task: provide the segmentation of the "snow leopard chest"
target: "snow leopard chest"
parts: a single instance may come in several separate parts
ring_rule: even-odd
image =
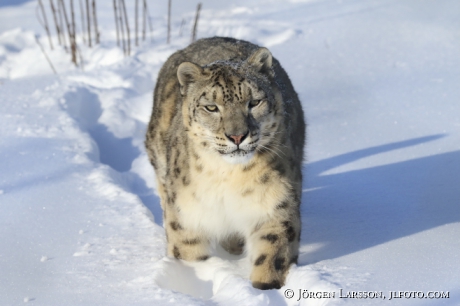
[[[223,237],[231,233],[237,232],[249,235],[256,225],[262,223],[271,217],[277,204],[281,202],[288,192],[288,188],[283,184],[282,179],[262,165],[258,165],[250,171],[244,171],[242,167],[229,167],[223,163],[215,167],[205,167],[200,171],[193,169],[190,174],[192,178],[191,184],[179,191],[177,195],[180,206],[180,218],[186,228],[202,231],[216,237]]]

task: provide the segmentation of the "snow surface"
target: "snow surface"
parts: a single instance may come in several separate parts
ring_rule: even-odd
[[[188,44],[188,34],[179,37],[179,27],[183,18],[187,21],[184,33],[190,32],[196,2],[173,0],[173,44],[166,45],[166,1],[149,3],[154,25],[153,41],[144,42],[127,58],[116,45],[111,1],[98,1],[102,44],[91,49],[80,44],[85,62],[84,70],[71,67],[69,54],[54,41],[55,49],[50,50],[46,36],[35,18],[36,1],[5,0],[0,6],[0,305],[222,305],[460,305],[460,18],[460,2],[456,0],[310,0],[272,1],[268,0],[204,1],[199,26],[199,37],[232,36],[267,46],[287,70],[302,101],[308,124],[302,212],[303,227],[299,265],[291,268],[286,285],[279,290],[261,291],[253,288],[248,280],[249,266],[245,256],[230,256],[220,249],[206,262],[188,263],[165,257],[165,239],[159,202],[154,190],[154,175],[143,148],[144,135],[152,104],[152,92],[159,69],[169,55]],[[338,292],[381,290],[387,299],[299,299],[299,290]],[[391,291],[450,291],[449,299],[389,299]],[[58,73],[54,75],[35,40],[37,34]],[[294,299],[284,298],[285,289],[294,289]],[[128,10],[132,11],[134,1],[128,1]]]

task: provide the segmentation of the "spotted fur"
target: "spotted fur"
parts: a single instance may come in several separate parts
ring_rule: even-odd
[[[254,287],[261,289],[281,288],[284,284],[289,265],[297,261],[300,232],[301,169],[304,143],[305,125],[299,100],[286,73],[268,50],[245,41],[216,37],[197,41],[188,47],[173,54],[160,71],[154,94],[153,112],[147,132],[145,145],[152,165],[155,169],[164,217],[164,222],[168,243],[167,254],[178,259],[193,261],[206,260],[210,255],[209,246],[211,240],[218,240],[225,250],[233,254],[241,254],[245,249],[253,265],[250,277]]]

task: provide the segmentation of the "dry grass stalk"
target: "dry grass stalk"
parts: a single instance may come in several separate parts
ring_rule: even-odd
[[[130,30],[129,25],[128,18],[126,10],[125,1],[123,0],[121,0],[123,10],[123,14],[125,22],[125,27],[127,35],[127,51],[126,55],[130,56]]]
[[[57,15],[56,10],[54,6],[53,0],[50,0],[50,5],[53,16],[53,19],[55,24],[56,32],[57,32],[59,45],[62,45],[62,41],[61,38],[62,34],[61,33],[61,29],[60,29]]]
[[[113,0],[114,16],[115,18],[116,30],[117,46],[120,46],[120,39],[119,30],[118,19],[117,8],[116,1],[118,0]]]
[[[78,66],[76,52],[77,54],[77,46],[75,38],[75,35],[72,30],[72,27],[68,19],[64,1],[63,0],[59,0],[61,5],[62,11],[66,25],[67,25],[67,31],[70,44],[71,54],[71,61],[76,65],[74,66]],[[73,10],[73,4],[72,6],[72,12]]]
[[[149,26],[151,40],[153,43],[153,27],[151,18],[148,10],[147,3],[146,4],[146,14]]]
[[[92,46],[91,31],[91,23],[90,18],[91,14],[90,11],[89,0],[86,0],[86,10],[87,24],[88,42],[88,46],[90,47]]]
[[[197,10],[196,12],[194,26],[193,26],[191,42],[193,43],[196,39],[197,27],[199,19],[200,12],[202,4],[200,2],[197,6]]]
[[[53,50],[53,46],[51,37],[48,25],[48,23],[45,10],[43,4],[41,0],[38,0],[38,4],[39,4],[36,11],[37,17],[38,20],[43,27],[44,27],[47,34],[51,50]],[[41,10],[43,19],[40,18],[40,15],[38,11],[39,7]]]
[[[57,0],[57,11],[59,19],[59,28],[61,29],[62,41],[64,47],[67,53],[68,50],[67,47],[65,31],[65,27],[63,17],[63,11],[62,6],[60,0]],[[69,43],[70,45],[70,42]]]
[[[71,39],[73,43],[72,42],[71,47],[72,57],[76,58],[75,59],[75,63],[77,66],[77,54],[78,48],[76,42],[76,33],[75,18],[73,0],[70,0],[70,4],[71,20]]]
[[[139,0],[135,0],[135,45],[138,46],[138,4]]]
[[[51,61],[46,53],[37,36],[35,36],[35,39],[40,48],[46,59],[52,69],[54,73],[54,74],[58,74],[57,73]]]
[[[83,8],[82,1],[83,0],[79,0],[79,5],[81,21],[81,26],[82,24],[81,31],[82,39],[84,44],[86,44],[86,35],[84,30],[84,26],[85,22],[84,23],[85,17],[85,12]]]
[[[144,27],[143,40],[145,40],[146,36],[145,38],[146,24],[145,26],[146,20],[148,20],[148,22],[150,33],[151,41],[153,41],[153,27],[149,12],[146,0],[144,0]]]
[[[169,45],[170,41],[170,37],[171,25],[170,27],[171,21],[171,4],[172,0],[168,0],[168,12],[167,29],[167,42]]]
[[[145,41],[146,35],[146,17],[147,19],[146,12],[146,0],[143,0],[143,18],[142,33],[142,37],[143,41]]]
[[[123,15],[122,11],[121,2],[123,0],[118,0],[118,10],[117,10],[119,22],[120,34],[121,34],[120,37],[124,54],[126,55],[126,46],[124,28],[123,19]]]
[[[184,26],[186,21],[185,22],[185,18],[183,18],[181,22],[181,24],[179,30],[179,37],[182,37],[183,29]]]
[[[96,7],[96,1],[94,0],[92,0],[92,8],[93,18],[94,28],[95,40],[96,44],[99,44],[100,42],[100,34],[98,30],[97,16]]]

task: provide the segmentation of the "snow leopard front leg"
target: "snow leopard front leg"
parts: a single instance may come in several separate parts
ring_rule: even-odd
[[[168,196],[168,203],[166,203],[164,211],[164,225],[166,233],[167,243],[167,255],[174,258],[189,261],[201,261],[209,259],[209,239],[207,236],[200,232],[186,228],[180,220],[177,208],[173,203],[175,195],[173,192],[172,195]]]
[[[262,290],[273,289],[278,289],[284,285],[289,267],[292,263],[297,263],[300,233],[300,216],[297,212],[289,215],[289,218],[285,218],[273,219],[263,224],[256,227],[249,238],[251,244],[249,252],[251,262],[253,266],[250,278],[254,287]],[[287,205],[287,203],[283,203],[278,206]]]

